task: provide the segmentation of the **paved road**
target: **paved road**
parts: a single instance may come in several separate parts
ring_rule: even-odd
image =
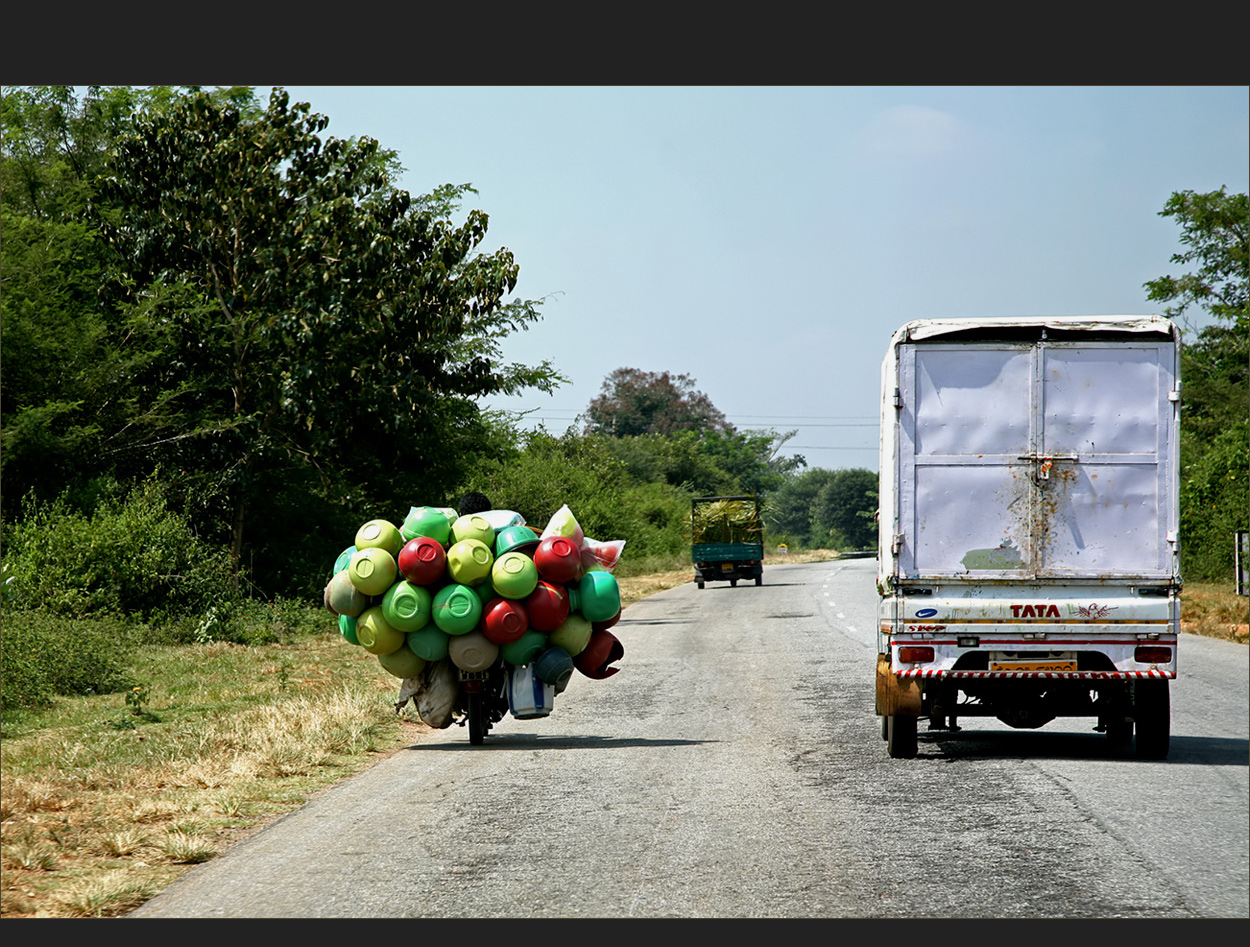
[[[873,709],[875,595],[871,560],[769,567],[763,586],[686,585],[633,604],[615,629],[626,650],[619,674],[598,682],[577,675],[548,719],[502,721],[479,748],[459,726],[438,732],[319,798],[187,876],[131,917],[1247,917],[1248,844],[1247,648],[1186,635],[1173,696],[1173,751],[1166,762],[1108,759],[1091,720],[1059,720],[1037,731],[1015,731],[987,721],[954,735],[922,733],[916,760],[889,760]]]

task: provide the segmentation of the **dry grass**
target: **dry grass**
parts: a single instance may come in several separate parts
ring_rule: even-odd
[[[281,648],[283,661],[301,669],[295,686],[275,685],[273,649],[204,645],[153,656],[152,674],[160,674],[157,665],[186,660],[152,685],[154,720],[120,731],[111,725],[124,710],[121,694],[68,699],[29,732],[7,735],[1,747],[0,917],[105,917],[122,915],[156,894],[187,869],[226,850],[239,835],[301,805],[311,795],[359,771],[411,740],[413,726],[395,715],[390,705],[396,684],[361,650],[348,645],[336,634]]]
[[[1220,583],[1190,583],[1185,586],[1182,596],[1182,631],[1246,644],[1250,642],[1250,601],[1244,596],[1237,595],[1233,586]]]

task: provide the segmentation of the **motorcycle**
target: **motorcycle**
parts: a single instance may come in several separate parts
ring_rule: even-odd
[[[510,710],[507,692],[508,674],[501,659],[484,671],[471,671],[459,670],[460,690],[455,707],[459,725],[468,727],[470,744],[480,745],[494,724],[499,723]]]

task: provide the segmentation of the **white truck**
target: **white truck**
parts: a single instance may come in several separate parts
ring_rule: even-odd
[[[1138,758],[1165,759],[1170,741],[1169,681],[1176,677],[1181,585],[1178,536],[1179,331],[1171,321],[1156,316],[935,319],[913,321],[897,329],[883,363],[879,502],[877,712],[890,757],[916,756],[919,719],[926,718],[929,731],[957,731],[960,718],[992,717],[1014,728],[1038,728],[1058,717],[1092,717],[1115,753],[1133,749]]]

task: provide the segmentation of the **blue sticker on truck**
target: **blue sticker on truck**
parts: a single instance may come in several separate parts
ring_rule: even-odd
[[[925,619],[935,617],[938,612],[936,608],[926,608],[917,610],[915,614],[918,619]]]

